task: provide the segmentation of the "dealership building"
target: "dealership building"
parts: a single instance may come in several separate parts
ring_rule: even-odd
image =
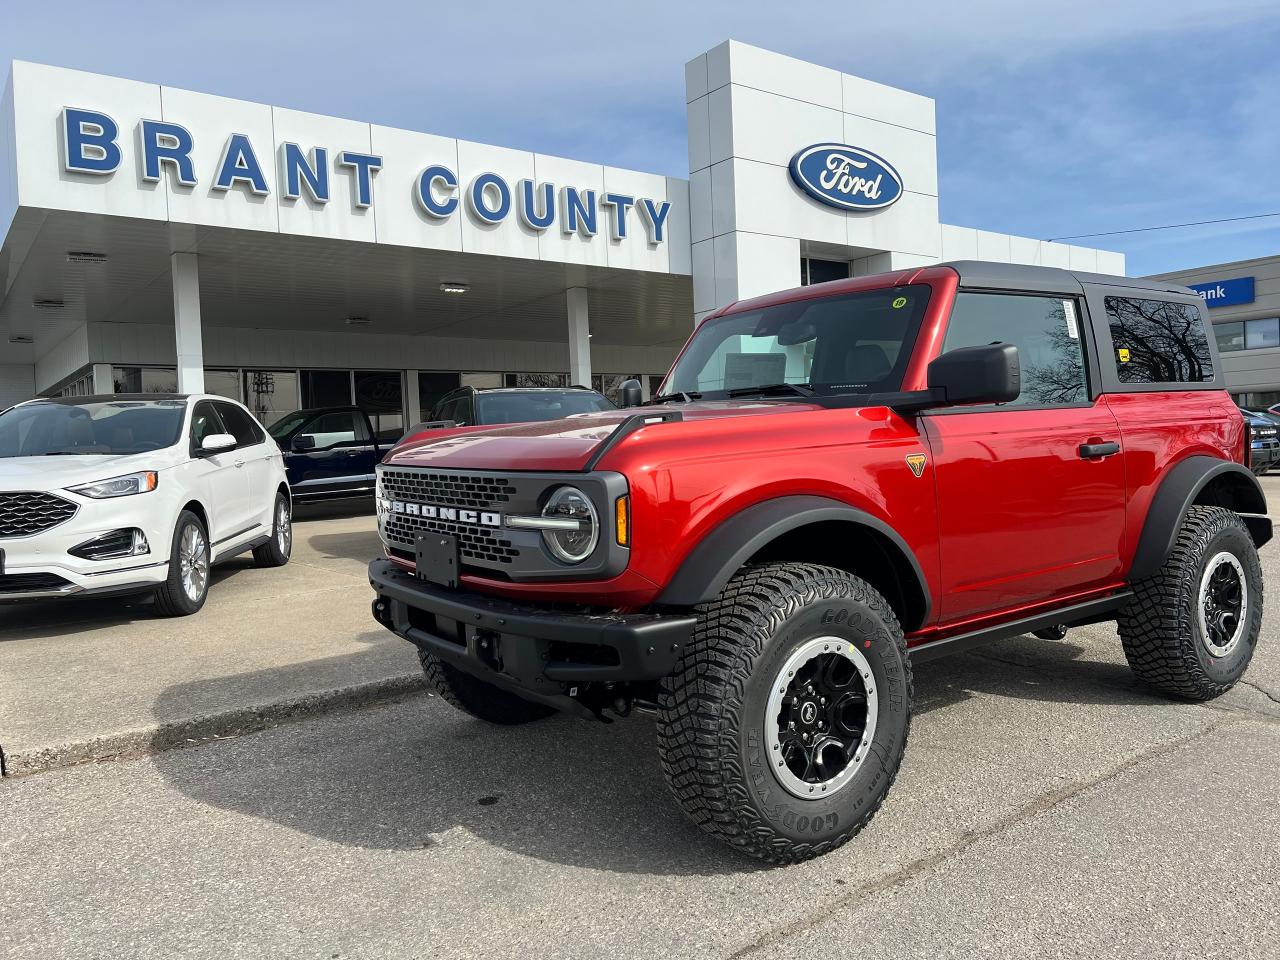
[[[673,177],[401,129],[27,62],[12,63],[0,109],[0,406],[39,395],[202,389],[240,399],[266,422],[300,406],[358,403],[388,436],[424,416],[438,397],[459,385],[593,384],[607,391],[633,375],[651,392],[698,318],[729,302],[804,283],[965,258],[1124,274],[1122,254],[940,223],[934,100],[730,40],[685,65],[689,176]]]
[[[1261,409],[1280,403],[1280,255],[1264,258],[1201,267],[1160,275],[1159,279],[1166,279],[1191,286],[1201,295],[1212,323],[1229,389],[1242,406]]]

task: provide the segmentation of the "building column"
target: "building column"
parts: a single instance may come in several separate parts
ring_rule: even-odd
[[[198,262],[197,253],[176,252],[171,254],[171,268],[173,295],[178,391],[185,393],[201,393],[205,390],[204,379]]]
[[[405,426],[406,430],[424,419],[420,409],[419,394],[418,369],[406,370],[404,380],[405,388],[405,408],[407,412],[407,422]]]
[[[92,368],[92,392],[96,395],[108,395],[115,393],[112,369],[112,365],[107,363],[93,363]]]
[[[588,306],[588,291],[580,286],[566,290],[570,365],[569,376],[571,385],[580,385],[590,388],[592,384]]]

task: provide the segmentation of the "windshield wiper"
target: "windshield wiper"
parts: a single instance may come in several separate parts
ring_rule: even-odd
[[[702,394],[698,392],[691,393],[682,391],[678,391],[670,394],[658,395],[651,398],[650,403],[655,404],[665,403],[673,400],[688,403],[701,398]]]
[[[811,397],[815,395],[815,391],[807,385],[781,382],[777,383],[732,389],[728,391],[728,396],[732,398],[754,396],[763,396],[789,393],[793,395],[804,397]]]

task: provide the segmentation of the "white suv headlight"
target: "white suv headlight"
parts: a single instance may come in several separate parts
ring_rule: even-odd
[[[66,488],[70,491],[90,498],[99,499],[113,498],[149,492],[157,488],[159,475],[154,471],[144,471],[82,485]]]

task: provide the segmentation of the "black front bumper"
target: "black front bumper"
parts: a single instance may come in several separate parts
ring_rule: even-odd
[[[516,689],[523,695],[559,705],[580,686],[589,683],[645,682],[659,679],[672,672],[697,620],[693,615],[644,613],[624,614],[556,610],[438,586],[422,580],[388,560],[375,560],[369,564],[369,581],[376,594],[372,609],[375,619],[396,634],[462,670],[500,686]]]

